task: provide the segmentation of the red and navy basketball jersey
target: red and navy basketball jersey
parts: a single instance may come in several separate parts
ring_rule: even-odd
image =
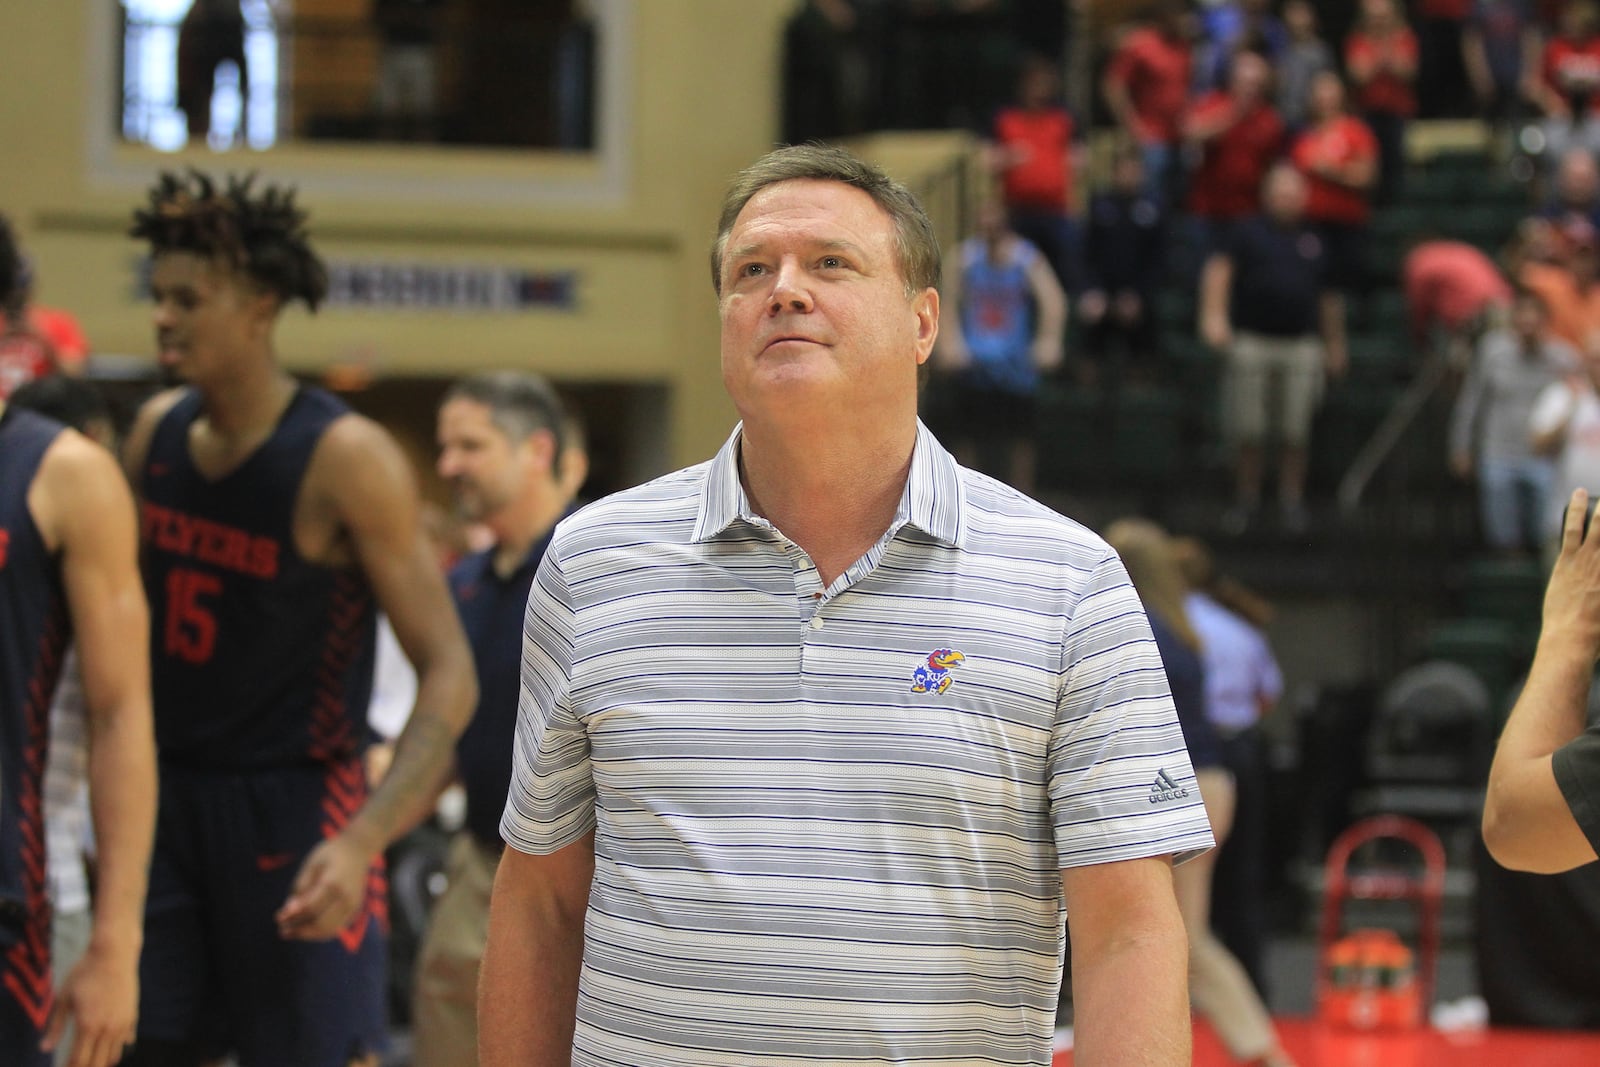
[[[10,409],[0,419],[0,919],[0,977],[0,996],[10,996],[41,1028],[50,1003],[47,891],[41,801],[42,775],[47,752],[49,707],[71,631],[58,557],[48,550],[28,508],[27,497],[46,451],[64,429],[60,424],[23,410]]]
[[[311,456],[328,425],[350,409],[319,388],[300,387],[270,437],[235,470],[213,481],[196,470],[187,444],[190,428],[202,411],[199,394],[192,390],[174,405],[157,427],[140,473],[142,565],[151,611],[152,683],[158,749],[162,760],[212,768],[244,769],[301,765],[349,758],[364,748],[375,646],[375,610],[371,590],[359,568],[331,568],[308,561],[297,552],[292,531],[294,510]]]

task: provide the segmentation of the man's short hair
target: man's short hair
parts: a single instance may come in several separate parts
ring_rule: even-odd
[[[456,399],[466,399],[482,405],[489,410],[491,422],[513,442],[520,442],[540,430],[549,431],[556,443],[552,459],[558,459],[566,446],[570,416],[566,406],[546,379],[530,372],[501,371],[481,373],[459,380],[449,387],[440,402],[440,408]]]
[[[256,193],[254,175],[228,176],[221,188],[208,176],[193,169],[183,176],[165,171],[149,192],[147,208],[136,210],[129,236],[149,241],[152,256],[170,252],[188,252],[236,270],[264,289],[277,295],[283,304],[301,299],[313,312],[327,294],[328,278],[324,264],[311,248],[305,227],[306,213],[296,206],[294,189],[267,183]]]
[[[87,379],[54,373],[30,381],[18,387],[9,398],[10,406],[35,412],[91,436],[96,421],[110,427],[112,412],[106,397],[95,383]]]
[[[806,144],[775,149],[739,173],[724,194],[717,233],[711,248],[710,259],[713,287],[720,296],[722,261],[729,235],[741,211],[758,192],[769,186],[793,180],[835,181],[860,189],[891,217],[894,227],[898,266],[909,296],[938,285],[941,271],[940,252],[932,224],[921,204],[906,186],[840,147],[820,144]]]

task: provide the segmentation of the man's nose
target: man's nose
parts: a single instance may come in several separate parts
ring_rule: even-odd
[[[813,304],[808,276],[797,260],[786,257],[778,266],[770,298],[770,311],[775,314],[784,311],[809,311]]]

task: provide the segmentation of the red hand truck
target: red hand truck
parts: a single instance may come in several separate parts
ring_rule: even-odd
[[[1370,1031],[1412,1030],[1424,1025],[1433,997],[1440,943],[1440,923],[1446,863],[1444,848],[1435,832],[1416,820],[1398,815],[1379,815],[1362,820],[1344,831],[1332,844],[1326,861],[1323,912],[1320,926],[1317,995],[1317,1018],[1333,1027]],[[1344,932],[1344,905],[1353,899],[1413,902],[1418,913],[1416,955],[1393,930],[1368,928]],[[1404,841],[1420,854],[1420,871],[1390,865],[1351,872],[1349,863],[1357,849],[1382,838]]]

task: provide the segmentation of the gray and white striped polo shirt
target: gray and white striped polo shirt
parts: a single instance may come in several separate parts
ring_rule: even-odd
[[[737,432],[713,460],[595,503],[560,525],[529,599],[513,780],[501,832],[512,848],[544,854],[597,830],[573,1063],[697,1067],[835,1063],[1048,1064],[1063,945],[1062,867],[1203,850],[1212,840],[1150,629],[1118,558],[1096,535],[993,480],[960,467],[920,425],[909,479],[891,531],[826,591],[808,557],[750,509],[737,478]]]

